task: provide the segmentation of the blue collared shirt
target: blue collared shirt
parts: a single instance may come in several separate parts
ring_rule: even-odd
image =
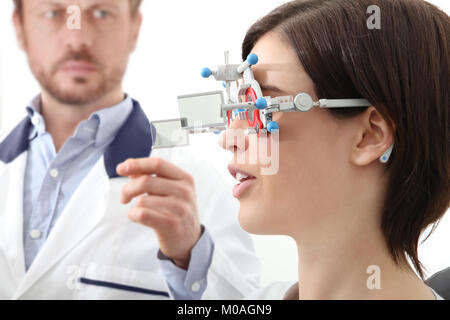
[[[105,149],[113,140],[116,134],[131,113],[133,105],[131,99],[128,95],[123,101],[116,105],[93,113],[88,120],[82,121],[77,127],[73,135],[65,143],[57,154],[51,135],[46,131],[44,119],[41,114],[41,103],[40,96],[37,96],[26,109],[33,125],[29,137],[30,142],[28,152],[24,183],[23,206],[23,237],[25,264],[26,270],[28,270],[50,233],[72,195],[80,183],[103,154]]]

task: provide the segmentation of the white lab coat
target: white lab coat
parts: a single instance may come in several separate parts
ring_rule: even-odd
[[[0,299],[168,299],[168,286],[158,266],[157,258],[158,244],[153,229],[128,221],[127,212],[134,202],[128,205],[120,204],[121,188],[129,179],[120,177],[110,178],[106,168],[108,159],[116,157],[120,150],[134,144],[143,145],[149,141],[139,141],[136,135],[147,121],[138,103],[134,101],[134,122],[127,120],[121,135],[125,138],[99,160],[85,178],[74,193],[29,269],[25,273],[23,242],[23,185],[27,154],[25,138],[26,118],[14,131],[0,137]],[[239,227],[237,218],[238,202],[231,197],[231,189],[219,176],[216,171],[189,152],[189,147],[153,150],[150,156],[165,158],[193,175],[196,184],[197,202],[200,219],[212,236],[215,246],[212,262],[207,277],[208,285],[203,297],[207,299],[240,299],[254,291],[258,286],[259,267],[250,237]],[[128,138],[135,139],[126,146],[120,145]],[[148,290],[144,293],[127,290],[137,288]],[[92,284],[81,283],[79,279],[90,279]],[[109,164],[109,170],[124,159]],[[138,157],[132,153],[124,157]],[[121,288],[110,288],[117,285]],[[103,286],[106,282],[109,287]]]

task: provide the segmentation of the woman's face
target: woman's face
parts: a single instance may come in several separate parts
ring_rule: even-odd
[[[247,135],[244,149],[231,139],[225,139],[230,130],[248,128],[247,121],[236,119],[220,140],[221,147],[235,152],[232,167],[255,178],[236,187],[234,193],[240,202],[239,220],[242,227],[249,232],[259,234],[284,234],[292,236],[300,231],[326,230],[326,224],[333,224],[333,211],[347,191],[342,184],[348,169],[348,155],[345,151],[348,146],[349,137],[342,123],[332,118],[326,110],[314,108],[307,112],[281,112],[273,113],[273,120],[279,123],[279,149],[279,166],[278,171],[271,175],[263,175],[261,169],[269,167],[260,163],[251,162],[249,152],[258,140]],[[284,39],[276,33],[272,32],[263,36],[256,44],[252,52],[258,54],[259,63],[252,67],[256,79],[260,85],[264,95],[273,97],[290,95],[294,96],[301,92],[307,93],[317,100],[312,81],[304,70],[294,51]],[[245,153],[245,163],[237,160],[240,153]],[[266,137],[270,151],[271,135]]]

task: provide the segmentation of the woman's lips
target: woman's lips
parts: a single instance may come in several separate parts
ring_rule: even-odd
[[[252,179],[248,179],[238,184],[233,187],[233,195],[235,198],[239,198],[245,191],[246,190],[257,180],[254,178],[250,178]]]
[[[233,187],[233,196],[237,198],[238,198],[256,181],[256,177],[245,171],[232,164],[228,165],[228,169],[230,173],[233,177],[239,181],[239,183]]]

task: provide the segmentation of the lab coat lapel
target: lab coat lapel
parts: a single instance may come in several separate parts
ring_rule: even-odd
[[[116,170],[117,165],[129,158],[137,158],[146,157],[150,155],[156,134],[156,128],[151,124],[137,101],[133,100],[133,110],[124,124],[119,130],[114,140],[106,149],[103,156],[89,173],[72,196],[43,246],[30,267],[14,298],[18,298],[49,270],[80,241],[89,234],[100,221],[104,215],[111,196],[110,192],[111,186],[110,179],[118,178]]]
[[[0,232],[4,246],[4,251],[12,274],[17,285],[19,285],[25,275],[24,251],[23,246],[23,187],[25,170],[27,159],[27,153],[23,153],[7,166],[7,185],[3,186],[5,194],[6,206],[2,223],[0,223]]]
[[[149,156],[156,138],[156,129],[149,121],[141,107],[137,101],[133,100],[133,110],[128,118],[117,134],[114,140],[105,151],[104,155],[105,163],[105,167],[108,175],[111,179],[119,177],[116,171],[116,168],[118,164],[130,158],[140,158]]]
[[[55,225],[44,245],[39,252],[29,269],[22,284],[16,294],[17,299],[38,280],[74,247],[79,242],[89,234],[101,220],[105,213],[108,200],[109,180],[105,170],[103,156],[96,164],[79,186],[69,201]]]

